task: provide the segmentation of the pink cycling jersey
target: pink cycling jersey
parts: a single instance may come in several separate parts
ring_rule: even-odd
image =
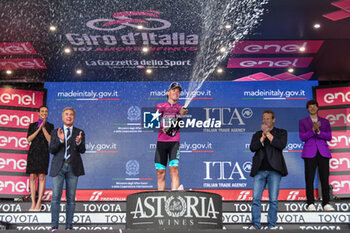
[[[180,132],[177,132],[175,136],[173,138],[162,131],[164,120],[167,121],[176,117],[180,116],[180,111],[182,107],[180,104],[176,103],[173,104],[167,101],[168,102],[161,103],[156,106],[156,110],[158,110],[161,114],[161,128],[158,133],[158,137],[157,141],[166,142],[170,142],[179,141],[180,137]]]

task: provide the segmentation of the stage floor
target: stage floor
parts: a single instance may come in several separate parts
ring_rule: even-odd
[[[299,232],[307,230],[318,231],[325,231],[350,232],[350,199],[335,200],[332,203],[336,211],[332,212],[324,212],[320,202],[316,203],[316,212],[306,212],[306,203],[303,201],[280,201],[279,206],[278,219],[277,223],[278,229],[290,232]],[[83,232],[87,232],[106,231],[134,233],[143,232],[187,232],[188,230],[148,230],[144,229],[140,230],[125,229],[126,207],[126,202],[99,202],[92,201],[88,202],[77,202],[74,220],[73,229]],[[51,210],[50,202],[43,202],[41,212],[29,212],[30,202],[19,202],[0,200],[0,221],[7,224],[7,230],[12,232],[21,231],[49,231],[51,219],[50,208]],[[223,219],[223,230],[190,230],[192,232],[228,232],[236,233],[249,228],[251,220],[251,202],[247,201],[239,201],[231,202],[222,201]],[[58,233],[64,231],[65,213],[65,202],[61,202],[60,224]],[[262,201],[262,224],[266,229],[267,218],[268,202]]]
[[[243,231],[241,230],[232,230],[234,229],[228,230],[202,230],[204,229],[198,230],[146,230],[148,229],[142,230],[134,230],[116,229],[118,230],[113,230],[113,232],[118,233],[185,233],[189,232],[196,233],[238,233]],[[79,232],[85,233],[106,232],[112,232],[108,230],[80,230]],[[301,233],[306,231],[300,230],[283,230],[283,232],[290,233]],[[349,233],[349,230],[343,229],[345,230],[339,230],[327,231],[330,232],[345,233]],[[24,231],[14,230],[6,230],[2,232],[4,232],[19,233]],[[63,230],[59,230],[55,232],[57,233],[65,233],[68,231],[61,229]],[[258,232],[262,230],[260,230],[246,230],[249,232]],[[313,232],[324,232],[324,230],[313,230]],[[277,230],[263,230],[266,231],[270,231],[272,232]]]

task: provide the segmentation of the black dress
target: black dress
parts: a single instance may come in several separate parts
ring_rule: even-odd
[[[27,159],[27,164],[26,173],[29,174],[33,173],[38,174],[47,174],[48,172],[49,160],[50,157],[48,143],[42,130],[40,130],[40,131],[37,135],[33,140],[29,148]],[[35,122],[30,124],[28,130],[27,137],[31,135],[38,129],[37,124],[38,126],[38,122]],[[48,122],[46,122],[44,127],[45,127],[48,133],[51,134],[51,132],[54,128],[54,125]]]

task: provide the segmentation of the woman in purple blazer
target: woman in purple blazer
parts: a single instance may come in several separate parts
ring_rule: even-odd
[[[306,107],[309,113],[309,117],[299,120],[299,138],[305,143],[302,152],[302,157],[304,160],[305,170],[306,193],[307,197],[308,211],[316,211],[316,208],[314,204],[314,180],[317,167],[318,169],[322,190],[322,204],[324,211],[334,211],[334,208],[329,203],[330,199],[329,190],[329,159],[331,158],[331,154],[327,142],[332,139],[330,124],[328,120],[318,116],[318,112],[319,106],[316,100],[311,100],[307,102]]]

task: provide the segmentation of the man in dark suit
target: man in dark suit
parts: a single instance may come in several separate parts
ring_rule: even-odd
[[[306,105],[306,107],[309,113],[309,116],[299,121],[299,135],[301,140],[305,143],[303,149],[301,157],[304,159],[305,171],[306,194],[307,196],[308,211],[316,211],[316,208],[314,204],[314,179],[317,167],[319,174],[322,190],[322,204],[324,211],[335,211],[332,205],[329,204],[330,200],[329,179],[329,161],[332,156],[331,155],[327,142],[332,139],[330,123],[327,119],[318,116],[318,112],[319,106],[316,100],[309,100]]]
[[[59,221],[60,203],[64,181],[66,181],[66,197],[67,201],[66,206],[66,230],[72,229],[72,225],[75,207],[75,194],[77,185],[78,177],[85,174],[81,154],[85,152],[85,135],[84,131],[73,126],[75,119],[75,110],[70,107],[63,108],[62,115],[63,127],[53,130],[51,134],[50,152],[54,155],[51,163],[50,176],[53,176],[52,181],[53,191],[51,205],[52,232],[55,232],[58,228]]]
[[[263,123],[260,131],[258,131],[253,135],[250,146],[250,150],[254,153],[252,169],[250,175],[254,178],[253,189],[252,218],[252,225],[249,229],[260,229],[261,225],[261,200],[264,189],[267,186],[269,194],[268,226],[269,229],[277,229],[276,225],[277,219],[278,203],[279,187],[282,176],[286,176],[288,172],[283,155],[282,151],[285,147],[287,143],[287,131],[285,130],[274,127],[275,120],[275,114],[270,110],[265,110],[263,114]]]

